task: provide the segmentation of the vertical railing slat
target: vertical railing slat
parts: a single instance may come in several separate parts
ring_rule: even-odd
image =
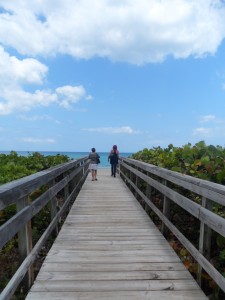
[[[170,199],[164,195],[163,198],[163,213],[167,219],[170,219]],[[168,234],[168,229],[163,222],[162,225],[161,231],[164,236],[167,236]],[[165,180],[163,180],[163,183],[166,187],[167,185],[167,181]]]
[[[57,213],[57,197],[55,196],[51,199],[50,203],[51,209],[51,220],[53,220]],[[59,229],[57,224],[54,231],[55,235],[58,235]],[[51,187],[55,185],[55,179],[53,180],[49,183],[49,187]]]
[[[32,236],[31,219],[18,233],[18,245],[20,258],[21,262],[25,259],[32,249]],[[27,275],[24,277],[23,282],[25,286],[26,290],[27,288],[28,290],[33,283],[34,279],[34,272],[33,265],[31,265],[28,270]],[[28,195],[27,197],[21,199],[17,201],[16,205],[17,209],[17,213],[18,212],[27,206],[30,202]]]
[[[146,194],[147,198],[151,200],[152,189],[151,185],[147,183],[146,188]],[[148,215],[150,214],[151,210],[149,207],[149,204],[148,206],[146,202],[145,205],[145,210]],[[147,171],[147,176],[149,176],[149,174]]]

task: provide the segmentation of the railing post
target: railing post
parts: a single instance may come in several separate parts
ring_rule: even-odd
[[[199,246],[199,252],[204,255],[209,261],[211,254],[211,242],[212,230],[203,222],[201,222],[200,227]],[[202,207],[212,210],[212,202],[204,197],[202,197]],[[197,281],[200,287],[201,287],[202,269],[201,265],[199,263],[198,266]]]
[[[132,171],[130,169],[130,178],[131,182],[134,182],[134,175]],[[130,185],[130,189],[132,190],[132,185]]]
[[[118,167],[117,166],[118,173],[119,177],[121,172],[121,167],[120,160],[117,165]]]
[[[53,220],[57,213],[57,197],[55,196],[51,199],[50,203],[51,209],[51,220]],[[56,224],[55,230],[55,234],[58,235],[59,230],[57,225]],[[55,185],[55,178],[54,181],[53,179],[49,185],[51,187]]]
[[[151,185],[147,183],[146,190],[146,197],[151,200],[151,197],[152,189]],[[147,214],[150,214],[151,210],[149,207],[149,205],[145,203],[145,210]],[[147,172],[147,176],[149,177],[149,172]]]
[[[169,198],[167,198],[164,194],[163,199],[163,213],[167,219],[170,219],[170,202]],[[164,236],[167,236],[168,234],[168,229],[163,222],[162,225],[161,231]],[[163,180],[163,183],[166,187],[167,185],[167,181],[165,180]]]
[[[68,183],[64,188],[64,201],[68,198],[69,194],[69,188]],[[67,175],[65,172],[63,175],[63,177],[64,179]]]
[[[81,162],[82,168],[82,173],[84,177],[85,171],[85,166],[84,168],[85,164],[84,166],[84,161]]]
[[[138,189],[139,178],[136,174],[135,177],[135,185]],[[135,196],[137,200],[138,198],[138,193],[139,192],[135,191]]]
[[[209,227],[205,225],[205,230],[204,247],[204,252],[207,259],[210,260],[211,256],[211,249],[212,233],[212,229]],[[212,211],[213,207],[213,204],[211,200],[207,199],[206,200],[206,208],[211,211]]]
[[[74,189],[76,185],[77,179],[76,177],[78,176],[77,174],[77,176],[73,177],[70,182],[68,186],[69,191],[71,194]]]
[[[28,221],[26,225],[24,225],[22,229],[18,232],[18,246],[20,258],[21,261],[23,261],[31,251],[32,249],[32,234],[31,221],[32,220]],[[27,273],[23,280],[26,289],[29,290],[34,280],[34,271],[33,266],[32,264],[29,268]],[[17,213],[18,212],[24,208],[29,205],[30,201],[28,196],[26,197],[18,200],[16,204],[17,209]]]

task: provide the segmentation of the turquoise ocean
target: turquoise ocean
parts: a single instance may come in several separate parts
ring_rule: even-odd
[[[78,159],[89,155],[89,152],[64,152],[58,151],[53,152],[47,151],[14,151],[20,156],[27,156],[32,153],[37,152],[45,156],[54,156],[58,154],[67,156],[71,159]],[[100,161],[99,168],[110,168],[110,163],[109,165],[108,158],[109,152],[98,152],[98,153],[100,157]],[[134,153],[122,153],[121,151],[120,156],[123,157],[129,157]],[[10,151],[0,151],[1,154],[10,154]]]

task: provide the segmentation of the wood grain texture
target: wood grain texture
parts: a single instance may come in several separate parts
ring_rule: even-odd
[[[176,254],[120,178],[114,178],[110,176],[110,170],[101,168],[98,172],[98,181],[92,183],[90,175],[86,180],[55,242],[46,258],[44,263],[26,299],[64,300],[116,299],[143,300],[167,299],[174,300],[207,299],[193,278],[183,265]]]

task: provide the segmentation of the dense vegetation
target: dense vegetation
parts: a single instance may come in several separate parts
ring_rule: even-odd
[[[204,141],[201,141],[192,146],[190,142],[182,147],[175,147],[171,144],[165,149],[158,147],[151,149],[144,149],[132,155],[132,158],[138,160],[164,168],[220,184],[225,185],[225,148],[220,146],[206,145]],[[182,233],[198,248],[199,224],[195,219],[177,206],[173,204],[171,220]],[[213,232],[212,243],[211,257],[210,261],[223,276],[225,276],[225,238]],[[178,254],[186,266],[195,277],[197,268],[194,261],[183,247],[174,237],[171,237],[171,244]],[[212,293],[210,299],[225,299],[225,295],[210,278],[207,274],[203,274],[207,293]],[[214,203],[213,208],[214,212],[224,218],[225,216],[225,207]],[[196,195],[191,194],[186,195],[193,200],[199,203],[201,202],[201,198]],[[151,216],[157,225],[161,225],[158,219],[152,214]],[[155,204],[160,203],[157,193],[155,196]]]
[[[12,181],[38,172],[71,160],[68,156],[63,155],[49,156],[45,156],[37,152],[30,154],[27,156],[19,156],[14,150],[7,155],[5,154],[0,154],[0,185]],[[15,272],[19,265],[18,240],[16,235],[12,240],[7,243],[0,251],[0,291],[2,290]],[[47,205],[44,210],[40,211],[32,220],[32,236],[34,245],[43,232],[47,227],[50,221],[50,209]],[[16,213],[16,207],[14,203],[0,212],[0,225],[4,223]],[[43,250],[43,253],[39,255],[39,258],[34,268],[38,272],[39,267],[48,248],[54,240],[51,239]],[[35,192],[30,195],[30,201],[32,201],[43,193],[47,187],[43,186]],[[23,299],[25,297],[23,284],[22,283],[15,295],[16,299]]]
[[[216,146],[211,145],[207,146],[204,141],[202,141],[197,143],[193,146],[189,143],[181,147],[174,147],[171,143],[167,148],[163,149],[161,147],[157,147],[152,149],[145,149],[134,154],[133,154],[132,158],[152,164],[164,168],[182,173],[221,184],[225,185],[225,149],[220,146]]]
[[[49,156],[45,156],[37,152],[32,153],[27,156],[19,156],[16,151],[11,151],[9,155],[4,154],[0,154],[0,185],[23,177],[33,174],[37,172],[57,165],[69,161],[69,157],[64,155]]]

